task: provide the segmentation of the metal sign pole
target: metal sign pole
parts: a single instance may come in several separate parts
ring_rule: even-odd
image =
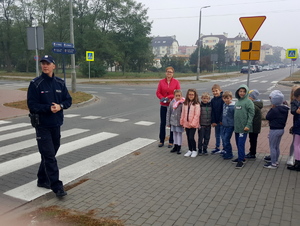
[[[247,83],[248,89],[250,89],[249,86],[250,72],[250,68],[251,62],[249,59],[248,64],[248,74]]]
[[[37,27],[35,27],[34,32],[35,30],[34,34],[35,40],[35,45],[36,59],[36,75],[38,78],[39,74],[39,63],[38,50],[37,35]]]
[[[89,82],[90,80],[90,60],[89,62]]]

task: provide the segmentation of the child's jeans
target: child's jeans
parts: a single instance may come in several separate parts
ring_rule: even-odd
[[[236,145],[238,149],[238,161],[243,161],[245,158],[245,144],[247,136],[247,133],[235,133]]]
[[[270,148],[271,160],[272,165],[276,165],[276,162],[277,164],[280,153],[280,143],[282,136],[284,132],[284,129],[271,129],[269,133],[269,144]]]
[[[215,126],[215,131],[216,147],[219,148],[220,148],[221,143],[221,139],[223,142],[222,138],[223,140],[222,131],[222,126],[221,124],[217,124],[216,128]]]
[[[201,126],[200,130],[199,128],[198,131],[198,148],[200,152],[203,151],[207,151],[207,148],[209,143],[211,131],[211,127],[210,125],[208,126]]]
[[[223,147],[226,152],[227,157],[228,156],[232,156],[232,146],[230,140],[231,142],[232,133],[233,135],[234,127],[232,126],[233,127],[229,126],[225,126],[221,127],[223,128]]]

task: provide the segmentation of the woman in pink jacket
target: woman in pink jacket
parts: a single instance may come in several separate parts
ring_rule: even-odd
[[[200,115],[200,104],[197,92],[195,89],[189,89],[187,92],[186,98],[183,104],[182,112],[181,116],[180,123],[185,129],[187,137],[188,144],[189,150],[184,156],[187,157],[196,157],[197,155],[196,142],[194,137],[195,135],[196,130],[200,127],[199,121]]]
[[[166,78],[162,79],[159,83],[157,88],[156,95],[160,101],[160,128],[159,137],[160,143],[159,141],[158,147],[160,147],[164,146],[164,143],[166,135],[166,122],[167,110],[170,103],[174,97],[174,90],[178,90],[180,89],[180,85],[179,81],[173,78],[174,72],[174,68],[172,67],[167,67],[166,70]],[[173,132],[170,131],[170,134],[168,148],[172,148],[173,146]]]

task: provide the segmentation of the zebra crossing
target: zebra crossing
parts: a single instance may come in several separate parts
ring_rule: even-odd
[[[2,194],[8,196],[22,200],[26,202],[33,200],[51,191],[46,189],[40,188],[36,186],[36,174],[40,160],[40,155],[38,151],[35,136],[35,131],[29,123],[15,123],[12,121],[0,120],[0,158],[5,156],[5,161],[1,158],[0,165],[0,174],[1,186],[0,190]],[[113,147],[102,144],[106,142],[113,143],[111,139],[120,137],[120,134],[102,131],[94,133],[88,129],[76,128],[61,130],[62,139],[68,138],[61,145],[56,158],[65,158],[65,160],[57,160],[63,165],[60,169],[60,179],[66,184],[75,180],[80,177],[127,155],[135,151],[156,141],[157,140],[139,137],[119,143]],[[153,122],[141,121],[138,125],[148,126]],[[77,156],[77,158],[67,163],[66,159],[73,159],[69,155]],[[75,117],[82,117],[79,115],[65,115],[70,118]],[[114,121],[117,122],[125,122],[121,118]],[[23,155],[15,157],[15,153],[21,153]],[[108,148],[101,149],[102,145]],[[80,153],[78,156],[76,153]]]

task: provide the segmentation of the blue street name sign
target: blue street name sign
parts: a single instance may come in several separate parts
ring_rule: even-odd
[[[63,43],[63,47],[66,48],[74,48],[74,44],[70,43]]]
[[[52,45],[54,47],[63,47],[63,43],[61,42],[53,42]]]
[[[75,48],[66,48],[58,47],[54,47],[53,49],[52,47],[52,51],[53,53],[66,54],[75,54],[76,52]]]

